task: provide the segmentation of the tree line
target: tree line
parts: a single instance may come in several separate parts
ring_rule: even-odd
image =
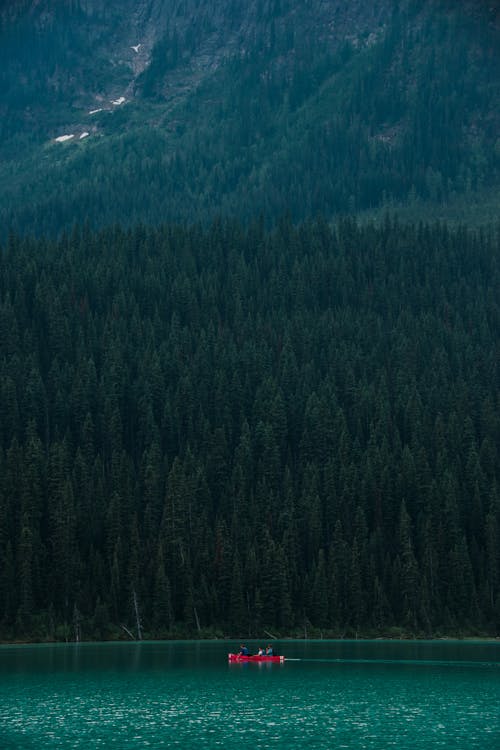
[[[81,225],[57,241],[10,238],[0,255],[0,633],[3,638],[108,638],[140,625],[146,635],[161,637],[190,634],[309,634],[497,632],[500,626],[499,373],[499,233],[403,225],[389,218],[379,227],[342,219],[333,228],[320,219],[295,226],[285,218],[270,232],[258,220],[246,228],[238,223],[217,221],[210,227],[112,228],[96,233]]]

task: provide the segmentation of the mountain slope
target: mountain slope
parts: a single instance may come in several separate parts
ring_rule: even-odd
[[[148,637],[272,633],[336,636],[500,632],[499,367],[499,232],[401,222],[388,215],[378,223],[331,217],[338,212],[378,218],[385,206],[398,207],[406,216],[441,215],[466,205],[474,223],[494,217],[499,195],[498,31],[495,15],[485,3],[296,1],[162,0],[112,2],[32,0],[0,6],[1,93],[0,230],[61,236],[32,238],[9,233],[0,255],[0,639],[117,638],[138,610]]]
[[[466,195],[469,203],[488,192],[494,204],[499,181],[499,35],[496,14],[483,3],[409,2],[382,0],[375,2],[252,2],[152,0],[136,3],[52,3],[21,3],[16,16],[3,14],[4,57],[2,112],[1,221],[4,226],[53,232],[87,217],[96,225],[117,222],[208,219],[220,213],[248,218],[260,212],[271,220],[289,210],[296,219],[320,211],[325,214],[374,210],[389,203],[442,205]],[[19,82],[24,77],[32,86],[19,94]],[[55,143],[56,137],[73,135],[64,143]]]

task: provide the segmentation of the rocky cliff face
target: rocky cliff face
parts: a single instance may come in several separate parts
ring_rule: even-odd
[[[187,89],[216,69],[223,60],[266,49],[270,60],[283,64],[286,58],[293,59],[295,31],[298,27],[313,49],[319,40],[333,47],[348,40],[355,44],[366,44],[381,34],[390,16],[392,3],[387,0],[353,0],[349,2],[314,0],[295,2],[288,0],[213,0],[209,2],[202,0],[107,0],[67,0],[61,3],[50,0],[27,0],[7,4],[1,12],[1,25],[3,112],[17,112],[16,127],[21,123],[23,110],[28,126],[33,126],[33,109],[40,118],[45,107],[52,107],[64,101],[72,107],[81,104],[90,107],[123,95],[129,99],[146,91],[160,96],[171,89],[171,78],[182,89]],[[153,68],[145,81],[139,78],[152,64]]]

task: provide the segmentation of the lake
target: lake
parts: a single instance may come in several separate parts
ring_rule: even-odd
[[[429,642],[373,641],[279,641],[278,652],[297,660],[282,664],[227,664],[227,652],[236,650],[238,643],[219,642],[166,642],[13,646],[0,646],[0,750],[83,748],[177,748],[281,749],[288,748],[410,749],[443,748],[447,750],[500,749],[500,642],[433,641]]]

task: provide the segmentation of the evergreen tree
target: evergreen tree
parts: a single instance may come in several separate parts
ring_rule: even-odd
[[[56,241],[24,243],[12,238],[8,263],[0,259],[0,307],[3,311],[0,386],[3,395],[0,428],[0,632],[2,638],[115,637],[123,625],[150,636],[193,634],[217,627],[227,634],[261,635],[264,629],[284,635],[315,629],[334,636],[396,626],[409,633],[498,631],[500,593],[498,458],[496,322],[498,315],[498,235],[402,225],[389,219],[380,227],[342,219],[333,229],[313,221],[296,228],[287,218],[273,231],[220,222],[211,229],[171,227],[93,233],[84,228]]]

